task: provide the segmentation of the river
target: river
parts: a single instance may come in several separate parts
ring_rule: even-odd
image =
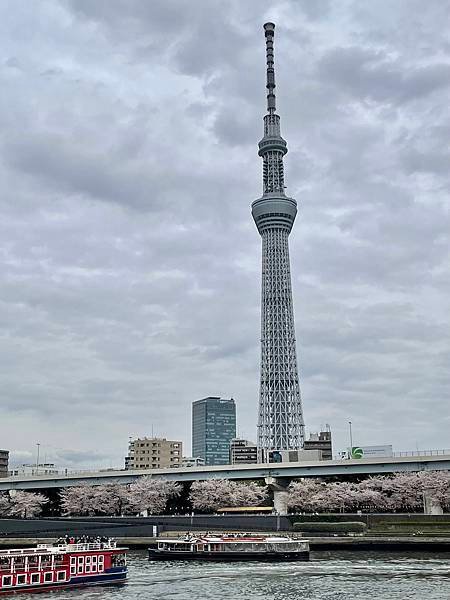
[[[122,586],[96,587],[74,590],[56,591],[50,594],[39,594],[39,598],[50,598],[54,600],[178,600],[403,600],[450,600],[450,554],[343,552],[312,552],[310,562],[269,564],[255,563],[148,563],[145,551],[129,551],[129,582]],[[16,598],[35,600],[36,595],[22,594]]]

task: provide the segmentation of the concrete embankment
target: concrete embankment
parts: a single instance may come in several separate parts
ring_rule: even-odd
[[[316,551],[391,551],[450,552],[450,538],[416,537],[410,536],[406,537],[370,536],[360,536],[356,537],[315,537],[309,538],[311,550]],[[49,538],[19,538],[7,537],[0,539],[0,548],[11,548],[28,547],[43,543],[51,543],[57,539]],[[134,549],[146,549],[150,544],[155,542],[155,537],[118,537],[116,539],[119,545]],[[176,532],[171,532],[172,536]]]

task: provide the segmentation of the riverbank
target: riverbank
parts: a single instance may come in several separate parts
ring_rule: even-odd
[[[386,551],[393,552],[400,551],[450,552],[450,538],[417,536],[403,536],[399,537],[389,536],[369,536],[337,537],[313,537],[309,538],[311,550],[316,551]],[[0,541],[0,548],[15,548],[35,546],[37,544],[46,544],[51,543],[57,539],[33,537],[26,538],[2,537]],[[155,537],[117,537],[116,539],[119,545],[135,549],[146,549],[150,544],[155,542]],[[272,532],[275,536],[278,532]],[[175,531],[170,534],[174,536]],[[181,535],[186,532],[180,532]]]

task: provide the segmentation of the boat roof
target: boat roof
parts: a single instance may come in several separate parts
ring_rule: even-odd
[[[208,534],[202,535],[187,536],[175,538],[158,538],[158,542],[177,544],[186,543],[258,543],[282,543],[300,541],[308,541],[304,538],[293,538],[288,536],[245,534],[239,535],[221,535]]]
[[[39,544],[35,547],[27,548],[0,549],[0,557],[6,557],[26,555],[37,555],[46,554],[57,555],[71,553],[110,550],[127,550],[127,548],[118,548],[115,542],[105,542],[101,543],[90,543],[68,544],[60,544],[56,545],[50,544]]]

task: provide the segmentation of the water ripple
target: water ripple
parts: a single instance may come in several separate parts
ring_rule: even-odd
[[[210,564],[194,563],[148,563],[145,551],[132,551],[129,556],[130,578],[125,586],[97,587],[75,590],[67,590],[39,595],[40,598],[50,597],[54,600],[196,600],[411,600],[448,600],[450,596],[450,554],[396,554],[357,552],[314,552],[309,563],[287,563],[283,564],[247,563]],[[35,596],[26,594],[19,596],[24,600],[34,600]]]

